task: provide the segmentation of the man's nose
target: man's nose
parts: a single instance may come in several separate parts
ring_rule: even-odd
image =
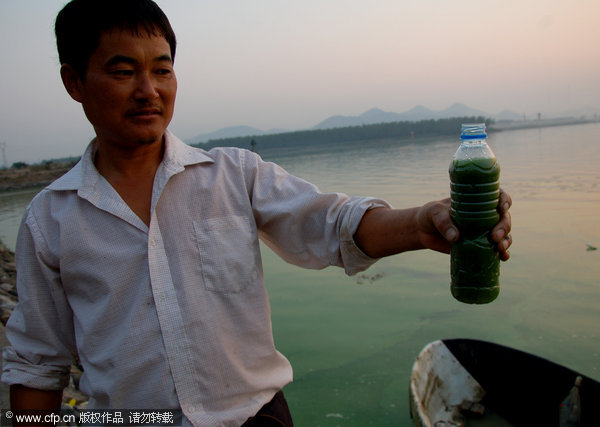
[[[152,99],[158,97],[157,85],[156,82],[149,73],[141,73],[138,78],[136,90],[135,94],[137,98],[146,99]]]

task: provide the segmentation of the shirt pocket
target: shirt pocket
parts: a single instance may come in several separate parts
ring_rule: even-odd
[[[234,294],[242,292],[249,284],[255,282],[259,279],[260,263],[257,234],[255,228],[251,226],[249,219],[244,216],[226,216],[215,218],[211,218],[201,222],[195,221],[193,223],[197,239],[200,256],[202,275],[205,287],[208,291],[226,294]]]

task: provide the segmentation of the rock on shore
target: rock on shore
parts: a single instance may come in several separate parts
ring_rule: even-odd
[[[14,253],[6,248],[0,242],[0,320],[3,325],[5,325],[16,304],[17,299],[16,284],[16,270]]]
[[[8,250],[0,243],[0,318],[1,322],[0,329],[0,345],[2,348],[8,344],[4,331],[4,326],[17,301],[15,286],[16,272],[14,260],[14,254]],[[9,408],[9,386],[0,382],[0,408]]]

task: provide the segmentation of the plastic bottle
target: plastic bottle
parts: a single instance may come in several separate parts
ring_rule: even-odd
[[[486,141],[485,124],[462,124],[461,144],[454,156],[449,170],[451,185],[451,218],[460,231],[459,240],[451,246],[451,292],[456,299],[464,303],[483,304],[493,301],[499,295],[499,254],[491,238],[491,229],[499,220],[499,213],[497,209],[499,202],[499,182],[500,168],[495,156]]]

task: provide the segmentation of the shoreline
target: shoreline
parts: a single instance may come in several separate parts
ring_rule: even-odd
[[[489,131],[505,131],[522,129],[543,128],[548,127],[577,125],[595,123],[600,123],[600,120],[583,118],[579,119],[573,118],[557,118],[553,119],[538,119],[528,120],[506,121],[499,121],[487,127]]]
[[[77,163],[72,161],[64,162],[56,162],[50,161],[42,164],[30,165],[21,165],[8,169],[0,169],[0,193],[11,192],[45,187],[64,174],[73,167]]]
[[[39,188],[42,189],[69,171],[79,160],[66,161],[46,161],[39,164],[32,165],[20,164],[16,167],[8,169],[0,169],[0,193],[6,193]],[[497,132],[514,130],[577,125],[583,124],[600,123],[598,119],[582,118],[578,119],[571,117],[567,118],[543,119],[506,121],[500,121],[489,125],[488,132]],[[204,148],[201,144],[197,146]],[[277,146],[269,148],[279,148]],[[284,148],[291,148],[287,146]]]

